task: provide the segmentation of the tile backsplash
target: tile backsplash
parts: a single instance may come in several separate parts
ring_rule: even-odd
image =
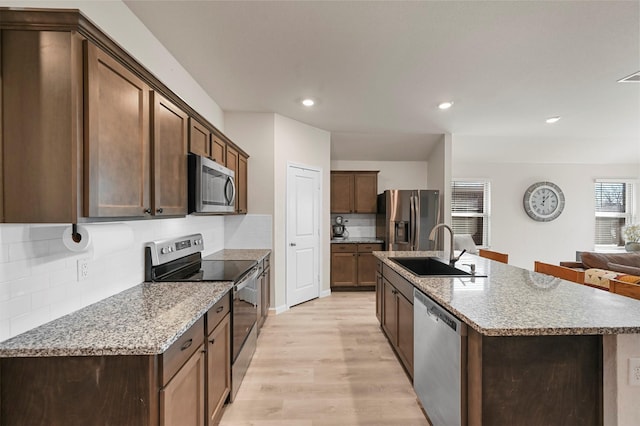
[[[225,247],[225,218],[220,216],[189,216],[185,218],[131,221],[123,222],[133,230],[133,243],[129,247],[98,257],[90,252],[71,252],[62,244],[62,232],[70,225],[60,224],[0,224],[0,341],[4,340],[141,283],[144,279],[144,244],[150,241],[201,232],[205,241],[205,256]],[[78,259],[88,259],[88,277],[82,280],[78,280]]]
[[[375,237],[376,229],[375,230],[376,220],[376,214],[331,214],[331,226],[335,225],[335,220],[336,216],[342,216],[344,220],[344,224],[348,233],[348,237],[353,238],[371,238]]]

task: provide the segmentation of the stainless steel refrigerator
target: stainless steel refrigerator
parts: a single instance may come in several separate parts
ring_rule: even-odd
[[[427,250],[433,249],[427,238],[432,229],[440,221],[439,196],[439,190],[387,190],[378,195],[377,204],[376,229],[376,237],[385,241],[385,250],[402,251]]]

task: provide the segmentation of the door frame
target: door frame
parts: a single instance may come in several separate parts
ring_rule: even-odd
[[[323,168],[289,161],[287,163],[286,176],[285,205],[288,206],[290,193],[289,182],[289,175],[291,168],[295,168],[307,170],[318,173],[319,180],[318,201],[317,205],[318,223],[318,241],[319,245],[318,254],[318,298],[324,297],[322,289],[323,278],[323,243],[322,236],[324,232],[324,226],[322,217],[323,205]],[[288,207],[285,210],[285,244],[284,249],[286,254],[285,257],[285,302],[286,310],[290,309],[288,290],[288,266],[290,261],[287,247],[289,239],[289,212]]]

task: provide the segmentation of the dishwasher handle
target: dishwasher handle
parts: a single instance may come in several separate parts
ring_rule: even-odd
[[[461,321],[447,311],[437,303],[427,296],[418,290],[414,288],[414,304],[419,303],[423,306],[428,317],[436,322],[440,322],[445,325],[458,335],[467,335],[466,324]]]

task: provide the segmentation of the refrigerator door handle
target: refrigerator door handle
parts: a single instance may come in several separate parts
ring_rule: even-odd
[[[412,194],[410,197],[410,247],[411,251],[416,250],[416,219],[415,202],[415,198]]]
[[[422,218],[420,208],[420,199],[419,195],[414,195],[414,207],[415,227],[415,250],[424,250],[425,248],[420,246],[421,226]]]

